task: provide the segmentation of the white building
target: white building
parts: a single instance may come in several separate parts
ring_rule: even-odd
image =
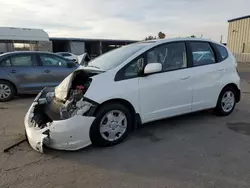
[[[41,29],[28,29],[24,28],[4,27],[0,27],[0,53],[9,52],[9,51],[28,50],[35,50],[48,51],[52,51],[52,42],[50,42],[48,34],[43,30]]]
[[[103,39],[76,38],[50,38],[48,34],[44,30],[40,29],[15,28],[15,27],[0,27],[0,53],[8,52],[13,51],[39,51],[62,52],[71,52],[77,55],[82,54],[86,52],[93,58],[101,54],[111,50],[118,47],[132,43],[138,41],[130,40]]]

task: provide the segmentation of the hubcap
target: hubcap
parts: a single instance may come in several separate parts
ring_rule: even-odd
[[[9,86],[4,84],[0,84],[0,99],[5,99],[9,97],[11,93],[11,90]]]
[[[222,98],[222,108],[224,112],[229,112],[233,109],[235,102],[235,97],[233,92],[232,91],[229,91],[225,92],[225,93]]]
[[[127,118],[124,113],[118,110],[113,110],[104,115],[100,123],[100,132],[102,137],[106,140],[110,141],[114,141],[120,138],[125,132],[127,128]]]

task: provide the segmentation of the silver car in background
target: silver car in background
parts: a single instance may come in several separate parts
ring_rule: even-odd
[[[15,52],[5,53],[0,55],[0,102],[10,101],[16,94],[38,93],[45,87],[52,87],[56,86],[77,67],[73,62],[58,55],[52,53],[44,52],[30,51],[25,52]]]
[[[57,52],[56,54],[61,56],[72,61],[76,63],[78,63],[78,56],[72,53],[68,52]]]

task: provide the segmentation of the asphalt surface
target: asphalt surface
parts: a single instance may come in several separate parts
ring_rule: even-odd
[[[41,154],[35,151],[25,142],[12,149],[7,153],[3,153],[4,149],[24,138],[24,129],[23,120],[26,112],[34,97],[35,96],[23,96],[7,103],[0,103],[0,188],[10,187],[25,188],[37,187],[42,188],[49,188],[53,187],[60,188],[83,188],[95,187],[102,188],[145,188],[218,188],[250,188],[250,118],[249,114],[250,96],[250,66],[239,66],[241,78],[242,76],[242,100],[236,107],[235,111],[228,117],[216,117],[211,113],[206,111],[159,121],[145,125],[135,132],[123,143],[113,147],[103,148],[90,147],[74,152],[59,151],[47,149],[45,154]]]

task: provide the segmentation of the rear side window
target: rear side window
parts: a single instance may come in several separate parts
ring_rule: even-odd
[[[1,67],[10,67],[11,65],[10,59],[9,58],[5,58],[7,59],[2,60],[0,64]]]
[[[193,60],[193,66],[199,66],[212,64],[217,62],[215,60],[215,55],[209,43],[205,42],[189,42],[190,47],[191,49]]]
[[[225,60],[228,56],[228,53],[226,48],[220,45],[217,45],[216,43],[216,48],[218,49],[219,53],[220,57],[221,55],[221,60]]]
[[[10,59],[11,65],[15,67],[15,66],[19,67],[17,66],[28,66],[26,67],[32,66],[33,62],[32,64],[32,55],[16,55],[18,56],[14,56],[10,57]]]

